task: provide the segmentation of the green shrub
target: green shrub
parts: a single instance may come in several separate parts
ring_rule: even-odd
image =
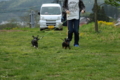
[[[14,28],[19,26],[15,23],[8,23],[6,24],[0,25],[0,30],[4,29],[7,30],[13,29]]]

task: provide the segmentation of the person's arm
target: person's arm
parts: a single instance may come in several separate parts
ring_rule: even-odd
[[[70,13],[68,7],[68,0],[64,0],[63,5],[63,11],[67,13],[68,15]]]
[[[79,4],[80,12],[83,13],[85,12],[85,6],[82,0],[79,0]]]

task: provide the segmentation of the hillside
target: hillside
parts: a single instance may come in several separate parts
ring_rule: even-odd
[[[11,0],[9,1],[5,1],[1,3],[1,7],[0,8],[3,9],[7,10],[10,9],[20,9],[32,7],[37,6],[38,8],[41,4],[47,2],[45,3],[50,2],[54,1],[52,0],[46,0],[48,1],[40,0]]]
[[[19,18],[19,16],[21,16],[25,14],[27,14],[25,13],[32,9],[34,10],[38,10],[39,12],[39,9],[42,3],[46,3],[53,2],[53,0],[7,0],[3,1],[3,0],[0,2],[0,15],[1,13],[0,18],[0,22],[6,20],[10,20],[12,18]],[[85,3],[87,13],[88,12],[90,12],[93,6],[94,0],[88,0],[90,1],[87,0],[83,0],[84,4]],[[97,2],[99,3],[103,3],[104,0],[100,0],[100,1]]]
[[[48,1],[42,0],[11,0],[9,1],[4,1],[0,2],[0,15],[1,13],[0,17],[0,21],[9,20],[12,18],[19,18],[19,16],[21,16],[25,14],[27,12],[32,9],[35,10],[39,10],[39,9],[41,5],[41,4],[46,2],[47,3],[54,1],[52,0],[46,0]]]

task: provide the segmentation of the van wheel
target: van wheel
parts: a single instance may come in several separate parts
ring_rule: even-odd
[[[59,28],[61,29],[57,28],[54,30],[62,31],[63,29],[64,28]]]
[[[45,29],[40,29],[40,31],[41,31]]]
[[[64,29],[62,28],[58,29],[61,31]]]
[[[62,28],[58,30],[63,30],[63,28]]]

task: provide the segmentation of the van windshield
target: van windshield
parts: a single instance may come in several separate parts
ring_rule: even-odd
[[[61,13],[60,8],[61,7],[42,7],[41,12],[42,15],[57,15],[61,14],[60,11]]]

